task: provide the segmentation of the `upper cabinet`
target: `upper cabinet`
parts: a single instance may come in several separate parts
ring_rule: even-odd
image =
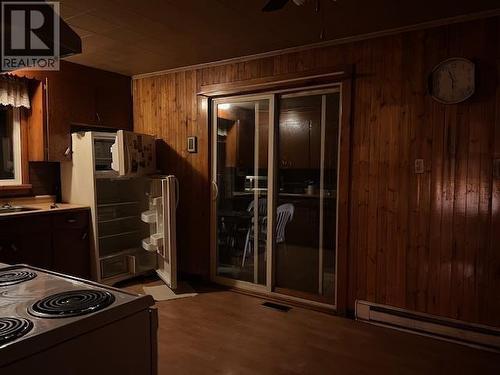
[[[132,122],[131,77],[61,61],[61,71],[20,71],[15,74],[35,79],[31,88],[32,107],[29,122],[29,135],[30,146],[29,160],[34,161],[62,161],[67,160],[65,153],[70,144],[70,133],[72,125],[86,125],[132,130]]]
[[[284,169],[314,169],[318,167],[320,162],[321,136],[321,96],[298,97],[283,97],[280,102],[279,139],[279,168]]]

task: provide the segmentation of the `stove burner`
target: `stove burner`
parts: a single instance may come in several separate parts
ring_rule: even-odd
[[[87,290],[78,290],[63,292],[46,297],[38,301],[29,308],[28,312],[34,316],[46,318],[62,318],[83,315],[98,311],[110,305],[115,301],[115,297],[110,292],[89,289]]]
[[[38,275],[33,272],[29,271],[17,270],[10,270],[8,271],[0,272],[0,286],[8,286],[16,284],[33,279]]]
[[[33,327],[33,323],[26,319],[7,317],[2,317],[0,320],[0,346],[17,339],[23,336],[29,332]]]

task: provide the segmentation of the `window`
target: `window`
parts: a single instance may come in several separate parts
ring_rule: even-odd
[[[6,107],[0,107],[0,185],[22,185],[21,170],[21,146],[20,123],[20,116],[18,108]]]

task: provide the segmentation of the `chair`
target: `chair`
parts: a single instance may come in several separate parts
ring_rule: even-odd
[[[267,215],[267,199],[265,198],[259,198],[258,201],[258,214],[263,217]],[[256,200],[252,199],[247,208],[247,212],[252,212],[254,208],[255,201]]]
[[[286,226],[289,222],[293,220],[294,212],[294,204],[287,203],[277,207],[276,212],[276,244],[285,243],[286,240],[285,235],[286,230]],[[253,240],[254,239],[253,232],[254,225],[252,220],[250,227],[247,232],[245,243],[242,263],[242,267],[244,267],[247,253],[249,254],[251,251]],[[262,233],[262,241],[267,241],[267,216],[264,216],[262,223],[259,227],[262,226],[262,230],[259,231]],[[249,209],[251,205],[253,211],[253,200],[249,206]],[[260,203],[259,206],[260,209]]]

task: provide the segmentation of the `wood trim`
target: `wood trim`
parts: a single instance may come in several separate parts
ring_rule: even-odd
[[[266,92],[271,93],[276,90],[284,90],[318,85],[322,85],[339,82],[352,75],[353,65],[347,65],[345,66],[321,68],[302,72],[297,72],[278,75],[267,77],[228,83],[207,85],[201,86],[198,95],[213,97],[239,95]]]
[[[216,162],[214,159],[214,155],[217,151],[217,145],[216,126],[214,126],[213,109],[212,111],[213,103],[214,102],[206,97],[200,96],[197,97],[199,112],[198,119],[200,123],[207,127],[208,131],[208,138],[209,148],[208,157],[210,176],[210,260],[210,280],[213,280],[217,274],[217,268],[216,264],[217,260],[217,203],[215,198],[218,193],[218,188],[216,184]]]
[[[29,184],[29,134],[28,121],[29,119],[28,114],[28,110],[24,108],[19,108],[20,124],[21,148],[21,177],[22,185]]]
[[[46,123],[45,108],[46,98],[43,81],[33,80],[30,83],[30,98],[31,108],[27,119],[28,139],[28,145],[29,161],[45,161],[47,156],[46,154],[47,148]]]
[[[17,185],[0,185],[0,191],[11,191],[22,190],[31,189],[32,185],[30,184],[21,184]]]
[[[346,313],[350,301],[347,301],[348,289],[349,285],[348,280],[348,262],[349,236],[350,210],[350,199],[349,194],[352,182],[351,175],[351,154],[352,150],[351,141],[351,137],[353,98],[352,93],[353,83],[353,79],[342,81],[340,95],[341,95],[340,118],[340,139],[339,156],[337,218],[337,253],[336,276],[336,304],[338,313]]]
[[[32,185],[30,184],[23,184],[19,185],[8,185],[0,186],[0,198],[8,198],[13,197],[26,196],[31,194]]]

